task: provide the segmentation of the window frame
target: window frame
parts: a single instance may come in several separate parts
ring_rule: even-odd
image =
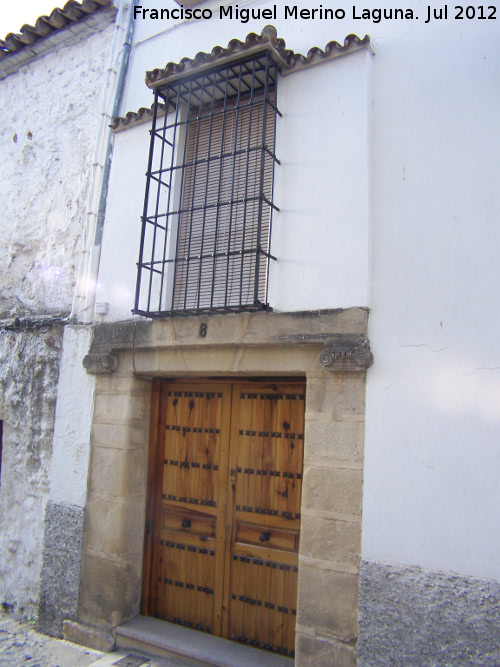
[[[134,313],[150,317],[162,317],[177,314],[250,311],[268,309],[267,290],[270,260],[277,260],[271,253],[272,213],[279,210],[273,201],[274,165],[279,162],[275,152],[277,117],[282,116],[276,104],[279,70],[269,50],[265,50],[174,78],[156,88],[143,213]],[[208,157],[199,161],[206,164],[206,188],[193,189],[193,203],[200,194],[205,199],[201,227],[201,250],[193,256],[180,256],[179,238],[185,212],[191,219],[191,234],[196,206],[186,209],[186,172],[194,166],[186,160],[189,133],[197,126],[197,141],[199,141],[201,123],[208,120],[210,127]],[[222,145],[219,154],[210,155],[210,144],[214,117],[223,118],[222,144],[224,140],[224,125],[231,112],[236,114],[234,134],[239,134],[238,115],[248,108],[248,147],[240,150],[235,137],[233,149],[225,155]],[[229,236],[242,224],[240,235],[243,240],[239,249],[232,247],[230,241],[222,252],[218,252],[216,234],[211,255],[203,247],[207,223],[207,202],[210,196],[215,212],[216,230],[223,206],[229,206]],[[237,155],[247,160],[243,200],[233,200],[234,189],[228,202],[221,202],[220,195],[224,159],[233,160],[232,172],[233,186]],[[262,105],[261,124],[257,129],[257,134],[262,131],[261,141],[250,149],[260,153],[258,180],[258,196],[248,197],[248,179],[250,140],[252,129],[252,111]],[[241,266],[239,298],[235,301],[233,291],[228,299],[227,281],[224,300],[214,299],[214,286],[220,279],[215,277],[215,267],[224,263],[227,257],[226,277],[234,273],[238,260]],[[219,192],[216,201],[208,191],[210,163],[216,164],[219,160]],[[175,293],[176,275],[178,286],[181,261],[186,263],[185,299],[181,304]],[[193,295],[190,287],[189,262],[196,266],[198,261],[198,286]],[[257,228],[255,247],[247,248],[245,243],[246,227]],[[247,221],[250,199],[257,200],[258,215]],[[211,284],[202,265],[213,260],[214,271]],[[243,214],[238,213],[233,225],[234,212],[243,201]],[[254,269],[250,271],[247,256],[254,260]],[[206,298],[207,285],[212,292],[208,303]],[[205,283],[200,283],[203,271]]]

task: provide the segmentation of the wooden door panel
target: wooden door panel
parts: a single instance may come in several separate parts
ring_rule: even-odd
[[[260,522],[265,525],[268,517],[283,518],[287,522],[300,519],[300,506],[302,478],[304,393],[280,387],[252,387],[250,392],[244,385],[236,389],[240,397],[233,398],[233,410],[231,476],[236,481],[235,508],[237,513],[258,514]]]
[[[296,566],[298,561],[298,555],[294,552],[283,551],[266,547],[246,544],[235,542],[232,548],[234,562],[237,556],[241,562],[246,562],[245,558],[261,560],[273,563],[278,561],[278,565]]]
[[[223,405],[223,392],[201,391],[191,391],[187,388],[178,388],[167,391],[165,448],[163,486],[163,499],[203,507],[217,507],[218,480],[220,445],[220,429]]]
[[[229,638],[258,647],[293,656],[295,632],[297,577],[298,569],[296,565],[255,557],[234,555],[232,565],[231,588],[231,610],[229,624]]]
[[[155,590],[150,597],[149,613],[163,619],[208,632],[220,633],[222,592],[215,585],[217,569],[222,569],[224,554],[223,548],[225,511],[218,511],[219,495],[223,488],[222,505],[224,509],[227,473],[222,475],[223,483],[220,482],[220,458],[228,446],[221,444],[223,439],[228,440],[228,421],[230,406],[230,387],[221,387],[219,391],[212,391],[208,385],[189,385],[177,383],[165,383],[160,409],[163,420],[163,429],[159,436],[162,442],[160,449],[163,467],[160,483],[161,511],[156,511],[156,522],[161,524],[155,534],[159,545],[153,551],[159,566],[159,574],[152,584]]]
[[[297,531],[291,531],[275,528],[268,525],[264,527],[245,523],[238,522],[235,538],[235,542],[259,546],[266,546],[272,549],[278,549],[290,551],[297,551],[298,545],[297,539],[298,535]]]
[[[155,615],[165,620],[208,632],[212,632],[213,627],[215,572],[215,540],[208,540],[203,544],[196,543],[192,535],[186,540],[184,536],[178,536],[173,532],[168,535],[169,539],[161,539],[161,557],[158,606],[161,611]]]
[[[288,655],[294,655],[298,549],[302,472],[305,391],[303,385],[281,383],[235,384],[233,391],[231,428],[230,477],[232,488],[232,537],[227,549],[227,562],[231,564],[226,573],[227,605],[227,637]]]
[[[209,516],[187,509],[181,508],[164,503],[163,508],[163,528],[175,531],[180,531],[184,534],[196,535],[202,537],[215,537],[215,525],[216,523],[215,516]]]

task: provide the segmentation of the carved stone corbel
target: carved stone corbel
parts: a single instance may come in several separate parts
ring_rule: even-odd
[[[109,353],[105,354],[94,353],[92,354],[87,354],[84,358],[82,363],[88,374],[108,374],[114,372],[118,366],[118,358],[114,355]]]
[[[340,336],[340,335],[327,342],[320,356],[320,361],[324,366],[333,370],[365,370],[373,364],[373,356],[370,347],[369,341],[361,336],[352,335]]]

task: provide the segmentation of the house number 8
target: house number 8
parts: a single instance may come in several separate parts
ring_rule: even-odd
[[[200,337],[206,337],[207,333],[207,325],[206,323],[202,323],[200,326],[199,333]]]

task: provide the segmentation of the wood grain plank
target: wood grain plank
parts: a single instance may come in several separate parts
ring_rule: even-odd
[[[231,535],[227,528],[227,522],[232,520],[228,515],[227,491],[230,485],[229,459],[231,427],[231,405],[232,389],[230,385],[217,387],[221,396],[218,401],[217,411],[213,413],[212,418],[220,432],[216,434],[210,434],[214,439],[217,435],[218,445],[218,452],[217,463],[218,467],[217,482],[214,488],[213,496],[217,503],[216,543],[213,569],[214,575],[214,596],[213,603],[214,609],[212,623],[213,633],[224,636],[224,607],[226,603],[224,586],[225,578],[225,569],[229,569],[226,564],[226,545],[230,540]]]
[[[162,460],[164,445],[165,419],[162,412],[163,396],[163,384],[159,381],[154,381],[152,389],[152,400],[148,470],[147,480],[148,494],[143,563],[143,583],[141,605],[141,612],[145,615],[156,615],[158,589],[157,584],[159,573],[160,558],[159,543],[159,531],[161,523],[161,488],[163,467],[157,464],[158,460]]]

